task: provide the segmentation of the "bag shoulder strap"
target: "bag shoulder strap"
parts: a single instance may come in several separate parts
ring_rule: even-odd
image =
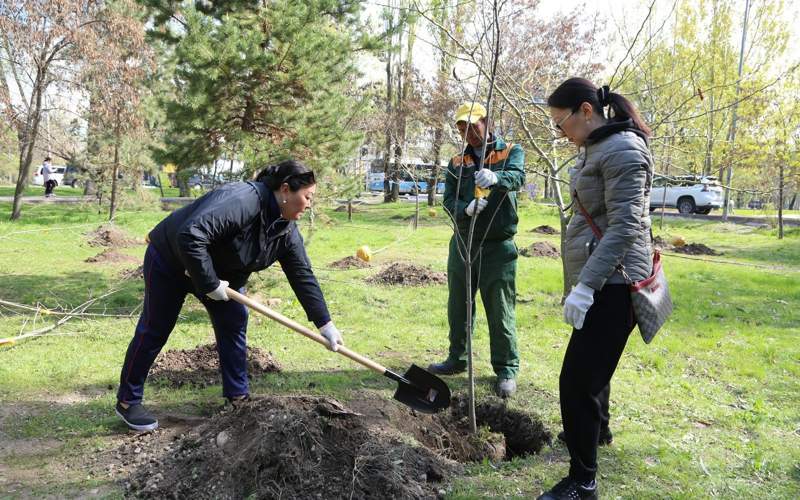
[[[584,217],[589,225],[592,231],[598,239],[601,239],[603,235],[601,230],[597,227],[592,218],[586,210],[582,204],[578,196],[577,191],[573,191],[573,196],[581,213]]]

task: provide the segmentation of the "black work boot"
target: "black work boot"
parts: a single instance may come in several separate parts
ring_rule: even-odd
[[[131,429],[140,432],[145,432],[155,430],[158,426],[158,420],[146,410],[142,404],[131,404],[128,408],[124,408],[118,401],[115,407],[115,412],[126,424]]]
[[[537,500],[582,500],[586,499],[593,500],[597,500],[597,485],[595,479],[587,483],[582,483],[567,476],[551,489],[539,496]]]
[[[613,442],[613,435],[608,427],[601,427],[598,438],[598,445],[601,446],[611,445]],[[557,439],[565,443],[566,443],[565,433],[563,431],[557,434]]]
[[[466,371],[466,363],[454,362],[448,359],[443,362],[430,364],[428,367],[428,371],[433,374],[438,375],[453,375],[461,373]]]

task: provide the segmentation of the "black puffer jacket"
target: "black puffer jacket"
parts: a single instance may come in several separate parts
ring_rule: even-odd
[[[309,318],[318,328],[331,320],[322,292],[314,275],[296,223],[280,218],[280,211],[274,195],[262,182],[239,182],[225,185],[206,194],[189,205],[174,212],[159,223],[149,234],[149,240],[163,258],[179,272],[188,271],[198,295],[203,295],[218,288],[220,278],[229,281],[231,288],[237,289],[245,285],[251,273],[263,270],[278,261]]]

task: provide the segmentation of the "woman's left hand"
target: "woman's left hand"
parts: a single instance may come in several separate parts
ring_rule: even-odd
[[[319,328],[319,330],[321,335],[326,338],[329,343],[329,349],[335,352],[338,350],[338,346],[344,344],[341,332],[337,328],[332,321],[331,321]]]

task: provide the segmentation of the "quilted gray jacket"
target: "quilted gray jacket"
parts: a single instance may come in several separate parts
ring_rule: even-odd
[[[653,161],[646,140],[631,121],[610,124],[594,131],[587,140],[582,156],[578,158],[577,167],[571,170],[571,191],[573,195],[572,215],[566,231],[564,262],[570,287],[582,282],[595,290],[601,290],[605,284],[626,283],[618,267],[621,262],[630,278],[636,282],[650,276],[652,266],[649,203],[653,172]],[[602,239],[598,240],[575,201],[575,194],[602,234]]]

